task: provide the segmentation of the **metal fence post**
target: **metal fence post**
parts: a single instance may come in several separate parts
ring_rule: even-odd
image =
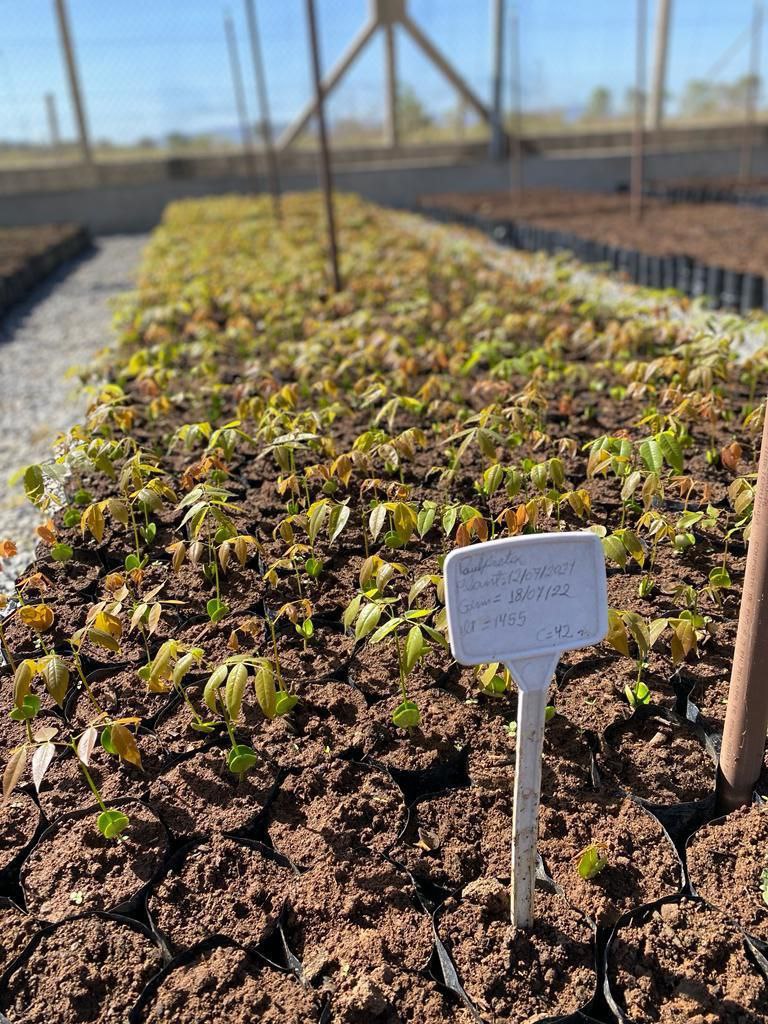
[[[281,205],[280,200],[281,190],[278,164],[272,136],[272,130],[266,82],[255,8],[255,0],[245,0],[246,14],[247,18],[259,109],[261,134],[264,146],[270,192],[272,196],[273,210],[277,220],[281,218]]]
[[[339,269],[332,191],[332,185],[324,103],[325,98],[321,74],[314,0],[306,0],[306,13],[310,40],[311,58],[320,146],[320,174],[325,208],[328,236],[328,251],[330,268],[334,292],[342,291],[342,284]]]
[[[93,157],[79,77],[66,6],[66,0],[54,0],[55,10],[61,46],[64,55],[70,92],[78,131],[79,143],[82,159],[89,166],[93,166]]]
[[[234,93],[239,122],[243,151],[245,156],[247,172],[251,177],[255,177],[256,172],[252,133],[248,117],[240,62],[234,25],[231,15],[225,11],[224,16],[224,24]]]

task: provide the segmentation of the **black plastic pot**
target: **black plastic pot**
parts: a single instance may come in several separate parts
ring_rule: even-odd
[[[666,904],[678,904],[682,896],[678,896],[666,897],[635,909],[625,914],[611,931],[604,946],[602,971],[603,979],[603,994],[608,1008],[620,1024],[633,1024],[633,1020],[626,1014],[619,1004],[612,982],[611,971],[611,957],[617,937],[621,929],[631,925],[642,925],[657,911]],[[764,982],[768,983],[766,976],[768,964],[759,948],[742,935],[742,940],[747,958]],[[686,902],[706,906],[705,902],[697,898],[685,895]],[[723,1019],[736,1020],[736,1015]]]
[[[764,295],[764,280],[762,276],[751,273],[744,273],[742,279],[742,284],[740,300],[740,311],[743,315],[747,315],[752,309],[760,309],[763,307]]]
[[[458,970],[440,934],[440,921],[444,908],[443,904],[436,909],[432,919],[435,945],[436,961],[439,966],[440,975],[439,980],[459,998],[478,1024],[492,1024],[493,1017],[485,1015],[469,996],[464,987]],[[600,1024],[597,1018],[591,1014],[598,1011],[601,1000],[601,982],[600,959],[597,955],[597,938],[594,926],[590,926],[592,931],[595,945],[595,993],[583,1007],[571,1013],[535,1017],[537,1024]],[[539,899],[544,892],[561,897],[554,883],[542,872],[537,874],[536,888],[541,891]]]
[[[693,261],[687,256],[683,255],[679,255],[674,258],[675,267],[674,272],[675,281],[674,287],[679,291],[686,295],[691,295],[693,291]]]
[[[725,308],[731,310],[735,310],[740,308],[742,298],[743,274],[740,272],[732,270],[726,270],[723,277],[723,285],[721,297],[721,305]]]
[[[706,285],[705,292],[711,298],[714,305],[719,307],[722,297],[723,289],[724,285],[725,271],[722,267],[712,266],[708,266],[706,273]]]

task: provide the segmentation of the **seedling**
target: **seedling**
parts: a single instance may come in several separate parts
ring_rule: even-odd
[[[604,844],[597,842],[589,845],[577,856],[577,871],[580,877],[585,880],[593,880],[608,864],[607,849]]]

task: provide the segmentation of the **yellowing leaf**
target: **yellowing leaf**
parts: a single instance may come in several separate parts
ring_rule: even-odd
[[[127,727],[121,724],[113,723],[110,728],[110,737],[112,744],[121,758],[139,768],[142,767],[140,752],[133,734]]]

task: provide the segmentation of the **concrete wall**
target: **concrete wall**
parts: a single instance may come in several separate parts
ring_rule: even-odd
[[[94,234],[123,233],[148,230],[158,222],[167,203],[177,198],[250,191],[250,182],[241,175],[231,173],[220,176],[166,179],[135,184],[108,185],[52,191],[33,191],[12,195],[0,195],[0,225],[8,226],[52,222],[73,221],[87,225]],[[375,166],[338,168],[335,173],[335,186],[340,190],[356,192],[379,203],[396,206],[411,206],[420,195],[442,191],[471,191],[508,188],[510,179],[509,163],[478,160],[437,164],[403,160],[396,164],[382,163]],[[630,157],[627,152],[609,153],[530,155],[524,161],[524,181],[530,187],[557,187],[588,191],[612,191],[630,182]],[[690,177],[724,177],[737,175],[739,156],[737,148],[722,149],[651,152],[646,155],[645,172],[647,180],[671,180]],[[298,170],[282,175],[285,190],[303,190],[317,187],[317,175],[312,170]],[[753,150],[753,175],[768,177],[768,144]]]

